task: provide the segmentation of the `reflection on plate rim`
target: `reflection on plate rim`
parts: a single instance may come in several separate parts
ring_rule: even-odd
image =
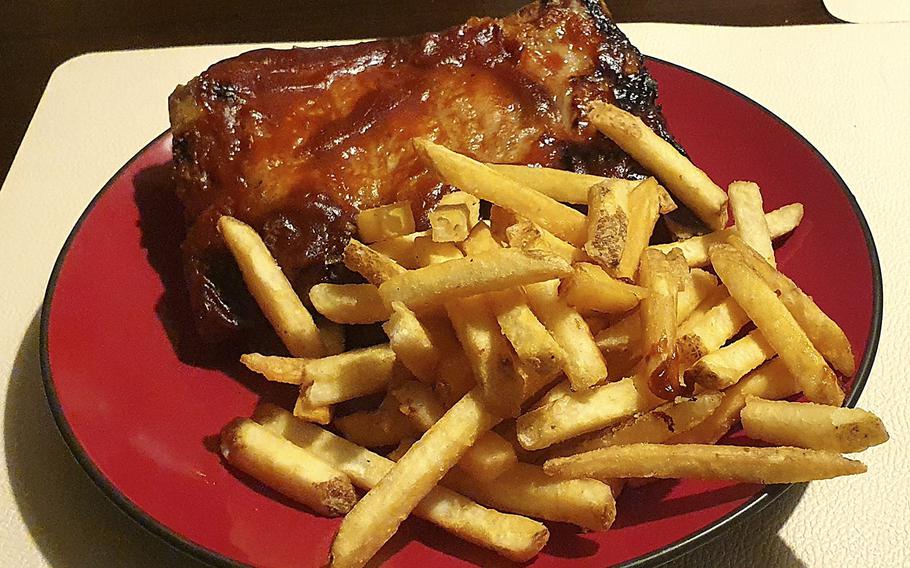
[[[65,418],[55,388],[51,373],[48,346],[48,332],[51,306],[58,277],[72,243],[95,206],[126,170],[149,149],[170,133],[169,128],[150,141],[117,171],[88,204],[69,234],[56,260],[47,287],[42,306],[40,332],[40,361],[45,392],[56,424],[71,453],[92,480],[113,503],[144,528],[176,549],[197,559],[214,565],[230,567],[244,567],[248,566],[195,543],[168,528],[136,505],[108,480],[87,456]],[[809,148],[834,177],[847,198],[860,225],[870,258],[873,290],[873,312],[864,356],[855,375],[853,388],[845,402],[846,407],[855,406],[865,386],[877,351],[882,325],[883,296],[881,268],[877,250],[869,225],[853,194],[837,171],[813,144],[782,119],[762,105],[744,94],[710,77],[677,64],[656,57],[646,56],[646,60],[656,61],[698,77],[722,88],[757,108],[786,127],[803,144]],[[791,484],[767,485],[748,501],[700,530],[661,548],[632,559],[617,566],[625,568],[661,565],[712,541],[737,520],[757,513],[789,489]]]

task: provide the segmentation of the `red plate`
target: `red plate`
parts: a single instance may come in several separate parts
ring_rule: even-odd
[[[56,262],[43,307],[41,335],[45,387],[56,421],[73,454],[104,492],[143,526],[175,546],[216,565],[321,566],[339,521],[313,516],[251,480],[225,468],[211,443],[221,427],[233,417],[249,415],[261,394],[282,395],[229,359],[194,348],[183,301],[178,248],[183,229],[178,207],[167,188],[171,138],[166,132],[137,154],[98,194],[76,225]],[[857,376],[848,382],[848,405],[855,404],[870,369],[881,327],[881,277],[872,235],[853,197],[833,168],[807,141],[777,117],[744,96],[712,80],[675,65],[652,59],[648,65],[660,85],[661,101],[672,130],[697,163],[723,186],[736,178],[758,181],[769,210],[797,200],[805,204],[805,219],[779,251],[779,264],[845,329],[860,362]],[[713,538],[734,519],[759,510],[788,487],[667,480],[621,494],[618,520],[609,532],[584,534],[566,525],[551,524],[551,541],[533,565],[540,566],[657,564],[665,561]],[[494,563],[494,556],[419,520],[408,520],[383,552],[391,566],[450,566]]]

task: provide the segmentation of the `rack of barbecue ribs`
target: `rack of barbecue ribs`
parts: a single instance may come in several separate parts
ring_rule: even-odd
[[[218,63],[175,90],[169,101],[176,185],[188,228],[182,248],[185,276],[197,327],[204,338],[217,341],[242,333],[253,308],[215,226],[218,216],[231,214],[256,228],[296,288],[339,277],[338,260],[353,231],[353,217],[359,209],[409,199],[419,226],[426,225],[426,213],[448,190],[419,162],[410,140],[421,135],[486,162],[540,165],[608,176],[640,178],[647,172],[588,124],[584,108],[592,100],[607,100],[641,117],[658,134],[672,142],[656,100],[657,90],[640,54],[613,22],[606,8],[598,0],[558,0],[533,3],[502,19],[478,18],[439,33],[334,47],[256,50]]]

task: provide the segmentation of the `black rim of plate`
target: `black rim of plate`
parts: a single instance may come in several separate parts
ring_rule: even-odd
[[[48,343],[49,317],[58,276],[65,262],[66,256],[82,225],[99,201],[121,175],[149,148],[157,143],[171,131],[166,130],[146,145],[118,170],[89,203],[69,234],[55,262],[43,300],[40,330],[40,360],[45,392],[56,424],[71,453],[92,480],[113,503],[144,528],[179,551],[214,565],[234,568],[248,566],[194,543],[168,528],[137,506],[106,478],[86,454],[65,418],[55,388],[50,366]],[[854,407],[867,382],[878,347],[882,324],[883,292],[880,262],[872,234],[867,221],[854,196],[836,170],[814,145],[777,115],[746,95],[710,77],[677,64],[647,55],[646,59],[672,67],[707,81],[746,101],[777,121],[814,153],[834,177],[848,200],[861,227],[870,258],[873,286],[873,314],[864,356],[855,375],[853,388],[845,402],[845,406]],[[791,487],[786,485],[767,485],[747,502],[704,528],[664,547],[620,564],[622,568],[659,566],[710,542],[737,521],[760,511]]]

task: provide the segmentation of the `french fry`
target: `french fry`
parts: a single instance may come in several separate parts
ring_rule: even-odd
[[[240,269],[247,287],[261,309],[291,354],[300,357],[320,357],[323,353],[323,345],[319,332],[311,315],[303,305],[282,271],[255,230],[232,217],[222,216],[218,221],[218,228]]]
[[[833,372],[795,319],[772,288],[746,264],[743,255],[730,245],[714,245],[711,250],[711,261],[718,275],[727,287],[731,295],[754,323],[800,383],[802,390],[810,401],[840,406],[844,399],[844,394]]]
[[[691,209],[699,219],[715,230],[723,229],[727,221],[727,195],[701,170],[643,123],[641,119],[608,103],[596,102],[591,105],[588,116],[595,127],[666,184],[667,189]]]
[[[351,509],[357,498],[350,480],[346,475],[327,464],[311,452],[295,445],[251,420],[239,418],[225,426],[221,433],[221,453],[227,462],[283,494],[307,506],[319,514],[331,517],[343,515]]]
[[[432,382],[435,378],[435,372],[440,362],[440,350],[434,342],[431,331],[421,322],[413,312],[400,302],[391,302],[392,313],[388,321],[383,324],[383,329],[389,338],[389,343],[397,358],[415,377],[424,382]]]
[[[500,420],[497,416],[486,409],[480,392],[474,389],[457,403],[413,445],[373,488],[355,505],[343,520],[331,546],[330,565],[338,567],[363,566],[395,532],[401,523],[432,490],[449,469],[455,465],[480,436]]]
[[[333,418],[334,412],[334,407],[330,405],[317,405],[310,403],[304,396],[299,396],[295,404],[293,411],[293,415],[299,419],[308,422],[324,425],[330,424]]]
[[[633,418],[595,437],[586,439],[573,446],[572,453],[580,453],[610,446],[640,443],[663,443],[674,435],[688,431],[704,420],[717,409],[724,396],[719,392],[704,392],[692,398],[682,398],[667,403],[648,412]]]
[[[675,242],[650,246],[649,248],[659,250],[666,253],[675,248],[679,248],[683,252],[689,267],[703,267],[708,265],[710,261],[708,253],[711,246],[715,244],[726,242],[730,235],[734,234],[735,226],[725,229]],[[802,204],[794,203],[782,207],[766,214],[765,216],[771,238],[776,239],[793,231],[801,222],[804,210]]]
[[[436,376],[433,388],[446,408],[450,407],[476,386],[476,381],[470,364],[447,317],[443,320],[428,320],[428,323],[433,323],[430,329],[435,344],[438,348],[440,353],[440,362],[436,370]]]
[[[758,254],[734,235],[729,241],[742,255],[746,263],[761,276],[768,285],[778,293],[781,300],[818,350],[838,371],[848,376],[855,372],[855,360],[851,345],[843,330],[815,304],[811,297],[806,294],[790,279],[762,260]]]
[[[376,242],[369,244],[370,248],[392,259],[406,269],[414,269],[420,266],[417,261],[415,247],[415,243],[419,238],[431,236],[429,231],[423,231],[421,232],[416,232]]]
[[[319,283],[310,288],[309,297],[314,309],[329,320],[337,323],[348,324],[367,324],[387,320],[390,316],[389,308],[384,304],[377,287],[372,284],[341,284]]]
[[[514,561],[523,562],[533,558],[546,543],[549,531],[541,523],[516,515],[503,513],[483,507],[465,497],[446,488],[437,486],[429,490],[427,494],[414,508],[414,514],[431,522],[467,541],[496,552]],[[356,486],[371,490],[393,468],[394,462],[339,437],[317,426],[297,421],[286,412],[271,405],[259,405],[253,418],[272,431],[287,438],[294,444],[319,455],[332,466],[349,476]]]
[[[414,139],[414,145],[418,152],[443,181],[479,198],[496,204],[537,223],[561,238],[578,246],[585,240],[585,222],[583,214],[544,195],[529,189],[483,164],[425,139]]]
[[[636,352],[639,348],[641,337],[641,328],[640,311],[635,311],[609,327],[597,333],[595,340],[601,352]],[[688,277],[683,280],[683,289],[678,293],[677,306],[677,321],[685,321],[696,308],[716,291],[718,287],[716,276],[699,269],[692,269]]]
[[[582,434],[602,429],[636,413],[648,409],[649,399],[641,396],[632,379],[627,378],[616,382],[576,392],[567,392],[566,395],[522,415],[517,420],[517,433],[519,442],[525,449],[539,450]]]
[[[687,431],[676,434],[667,440],[666,443],[684,443],[713,444],[722,438],[738,420],[747,396],[751,395],[767,399],[784,399],[801,391],[796,380],[780,359],[774,359],[744,377],[736,384],[723,391],[723,399],[713,414]]]
[[[413,251],[417,268],[462,258],[463,255],[457,246],[451,242],[437,242],[433,240],[431,236],[415,238]]]
[[[677,329],[678,293],[680,286],[688,271],[681,253],[674,251],[667,255],[653,250],[648,250],[643,255],[641,264],[639,281],[648,291],[648,296],[642,299],[641,306],[642,344],[648,348],[643,354],[642,367],[641,371],[647,379],[648,387],[653,394],[666,400],[671,400],[677,396],[691,394],[692,386],[683,384],[677,342]]]
[[[461,191],[455,191],[445,195],[439,200],[439,205],[466,205],[468,208],[468,230],[470,231],[476,224],[480,222],[480,200],[475,196],[469,193]]]
[[[364,242],[371,243],[409,234],[415,232],[415,223],[410,202],[406,201],[399,202],[368,209],[362,210],[356,216],[356,223],[359,235]]]
[[[362,411],[336,418],[334,424],[344,437],[358,445],[370,448],[389,446],[397,444],[406,438],[416,435],[418,432],[407,417],[399,411],[397,400],[391,399],[387,396],[377,410],[369,411]]]
[[[732,297],[728,296],[702,314],[687,319],[679,328],[677,332],[677,349],[679,356],[681,368],[686,369],[703,356],[716,351],[738,332],[750,319]]]
[[[689,444],[666,445],[662,444],[634,444],[604,448],[573,456],[548,460],[544,465],[544,471],[548,474],[569,478],[586,477],[680,478],[736,481],[748,483],[796,483],[863,473],[867,470],[861,462],[850,460],[832,452],[784,447],[756,447]]]
[[[562,367],[566,354],[529,307],[525,293],[519,286],[508,290],[488,293],[487,298],[503,333],[512,345],[519,360],[534,372],[548,375],[556,372]],[[499,249],[500,245],[495,241],[488,226],[479,223],[472,230],[462,247],[469,256],[476,255]]]
[[[530,221],[525,220],[509,225],[505,230],[505,237],[511,247],[527,251],[537,250],[551,252],[558,255],[567,261],[572,263],[586,260],[587,256],[582,250],[560,239],[548,231]]]
[[[249,370],[261,374],[269,381],[300,385],[308,384],[312,381],[305,376],[305,370],[307,359],[275,356],[268,356],[257,353],[250,353],[241,355],[240,360]]]
[[[459,245],[465,256],[474,256],[493,251],[499,250],[503,246],[494,238],[491,227],[485,223],[479,223],[473,226],[468,235]]]
[[[630,180],[619,178],[609,178],[543,167],[503,164],[486,164],[491,168],[523,185],[561,202],[576,204],[587,204],[588,189],[595,184],[604,184],[614,191],[630,191],[639,184],[641,180]],[[665,214],[674,211],[677,207],[669,193],[659,185],[660,207],[660,213]]]
[[[582,250],[592,259],[613,275],[617,274],[624,250],[628,233],[629,223],[627,208],[620,203],[615,193],[605,185],[595,185],[589,189],[587,218],[586,219],[586,239]]]
[[[509,343],[501,333],[496,317],[492,312],[484,295],[452,300],[446,303],[446,309],[457,336],[471,365],[481,394],[490,410],[504,416],[515,416],[519,412],[523,386],[520,376],[516,373]]]
[[[402,377],[402,370],[397,366],[395,353],[388,344],[350,351],[338,355],[305,361],[304,375],[311,383],[309,387],[301,390],[301,397],[305,397],[310,404],[321,406],[349,400],[384,390],[392,383]]]
[[[888,440],[889,436],[881,420],[869,411],[853,408],[840,408],[816,404],[765,400],[749,396],[741,413],[743,428],[749,437],[774,444],[845,453],[859,452]]]
[[[614,279],[599,266],[588,263],[578,263],[573,266],[573,274],[562,281],[559,287],[559,294],[568,304],[581,312],[621,313],[633,309],[647,293],[646,289]]]
[[[518,460],[513,448],[507,441],[493,431],[488,431],[479,437],[475,444],[467,451],[459,462],[459,468],[479,480],[492,480],[511,468]],[[409,380],[393,390],[389,393],[399,401],[399,410],[410,419],[413,425],[421,432],[426,431],[444,415],[445,409],[431,389],[425,385]]]
[[[588,530],[597,531],[608,529],[614,521],[616,513],[615,499],[609,486],[602,482],[592,479],[561,480],[546,475],[541,467],[524,463],[516,463],[511,469],[495,480],[488,482],[481,482],[467,477],[449,474],[442,480],[445,485],[480,502],[499,509],[551,521],[570,523]]]
[[[775,352],[759,330],[754,330],[747,335],[714,352],[705,355],[684,372],[687,383],[691,381],[699,384],[706,388],[721,390],[733,385],[745,375],[775,355]]]
[[[398,410],[411,421],[412,425],[420,432],[425,432],[443,416],[446,409],[433,391],[431,387],[416,381],[406,381],[390,389],[389,393],[399,403]]]
[[[525,291],[532,309],[565,353],[563,368],[571,384],[574,389],[584,389],[607,379],[607,369],[605,361],[581,315],[558,296],[559,281],[548,281],[525,286]]]
[[[648,245],[659,214],[659,205],[658,184],[654,178],[648,178],[630,192],[628,198],[628,224],[621,258],[616,269],[615,275],[619,278],[631,279],[638,269],[642,253]]]
[[[565,276],[571,273],[571,267],[562,259],[552,254],[536,253],[526,253],[511,249],[501,249],[479,255],[431,265],[399,275],[387,281],[379,287],[380,295],[389,304],[393,301],[400,301],[412,309],[417,310],[440,304],[453,298],[465,297]]]
[[[470,229],[470,208],[465,204],[457,204],[445,205],[441,204],[427,214],[431,227],[432,240],[436,242],[461,242],[466,238]]]
[[[758,252],[771,266],[776,266],[775,256],[767,221],[764,214],[762,197],[758,185],[752,182],[735,181],[728,186],[728,194],[735,221],[735,233],[748,245]]]
[[[373,249],[352,238],[344,249],[343,258],[344,265],[349,269],[361,275],[371,284],[378,286],[390,278],[406,271],[406,269],[397,263],[392,258]]]

